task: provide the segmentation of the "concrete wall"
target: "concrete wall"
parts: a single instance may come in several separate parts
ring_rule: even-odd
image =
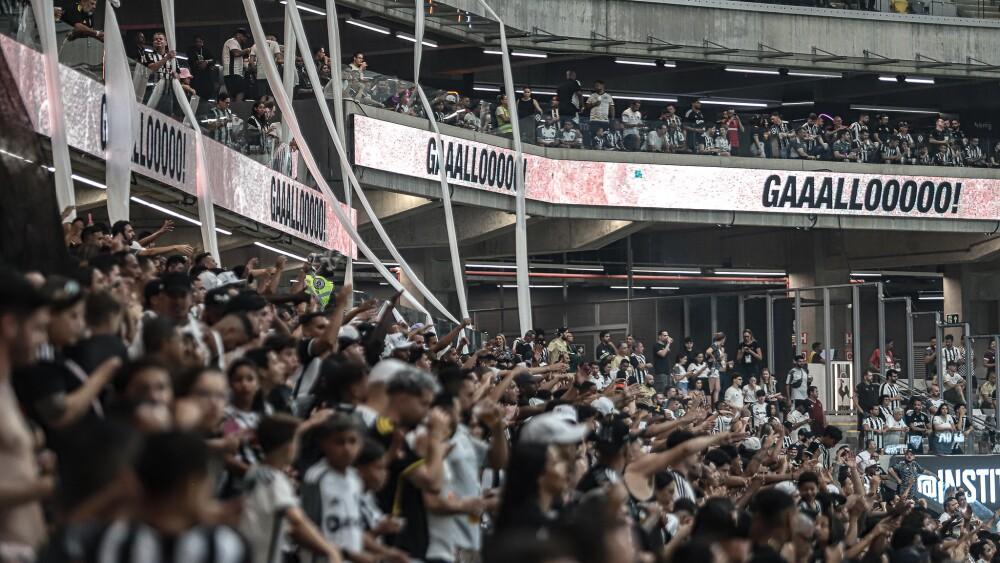
[[[560,0],[556,2],[537,2],[530,0],[506,0],[490,4],[508,26],[530,31],[537,26],[552,34],[589,39],[592,31],[620,40],[646,42],[649,35],[680,45],[701,47],[706,39],[733,49],[757,52],[760,42],[780,51],[811,54],[813,47],[848,57],[863,57],[866,49],[889,58],[914,62],[917,53],[941,61],[966,64],[968,56],[993,63],[1000,49],[999,23],[987,20],[907,15],[785,6],[723,0]],[[451,4],[474,13],[483,13],[477,0],[452,0]],[[661,51],[663,57],[710,58],[689,50]],[[740,54],[719,54],[722,60],[739,60]],[[558,49],[566,43],[543,43],[545,49]],[[812,65],[809,58],[797,58],[798,64]],[[614,46],[609,52],[622,52],[625,46]],[[881,70],[904,67],[889,65],[875,68]],[[845,69],[845,61],[839,61],[835,67]],[[934,73],[947,74],[946,70],[934,69]]]

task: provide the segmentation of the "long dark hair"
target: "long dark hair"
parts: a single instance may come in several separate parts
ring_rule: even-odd
[[[497,520],[497,532],[501,531],[506,528],[513,527],[518,519],[523,516],[523,509],[529,502],[537,502],[539,497],[539,479],[546,469],[548,446],[543,444],[525,443],[521,442],[515,447],[509,463],[506,478],[501,497],[500,509]]]

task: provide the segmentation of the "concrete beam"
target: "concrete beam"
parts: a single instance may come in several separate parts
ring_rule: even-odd
[[[383,224],[404,219],[440,205],[439,203],[426,198],[405,194],[382,191],[371,191],[365,193],[376,215]],[[371,220],[362,207],[358,206],[358,229],[371,228]]]
[[[967,236],[959,237],[917,237],[925,242],[913,241],[914,232],[905,237],[891,237],[899,240],[900,246],[889,242],[881,242],[872,248],[884,249],[881,254],[850,258],[853,269],[880,269],[922,266],[933,266],[945,264],[962,264],[987,261],[1000,256],[1000,237]]]
[[[642,223],[629,221],[609,220],[592,220],[588,221],[553,219],[542,220],[536,219],[528,223],[528,254],[541,254],[576,251],[596,250],[639,231],[646,226]],[[463,253],[464,257],[488,258],[515,255],[514,235],[487,240],[469,247]]]
[[[386,230],[396,246],[401,249],[447,247],[448,241],[443,209],[435,207],[417,214],[410,215],[407,221],[398,221],[386,226]],[[477,244],[495,237],[512,234],[515,218],[513,214],[486,208],[457,207],[454,209],[456,220],[456,236],[460,246]],[[366,242],[376,249],[384,248],[377,236],[366,234]]]
[[[965,65],[968,56],[996,65],[996,53],[1000,51],[999,23],[982,19],[904,14],[804,7],[725,0],[560,0],[557,17],[548,3],[525,0],[509,0],[493,6],[506,25],[528,31],[538,26],[553,34],[574,39],[543,43],[545,50],[651,56],[654,52],[667,58],[746,64],[766,64],[772,61],[762,56],[761,43],[770,46],[769,53],[780,52],[789,54],[779,59],[781,66],[809,68],[831,68],[886,72],[913,72],[921,69],[915,54],[937,60]],[[990,76],[989,68],[938,67],[932,70],[934,75]],[[648,36],[657,37],[684,47],[665,51],[649,51]],[[606,47],[593,45],[590,39],[592,31],[629,43]],[[483,16],[477,0],[451,0],[450,5]],[[874,66],[865,56],[866,50],[898,62]],[[814,47],[846,58],[826,62],[813,55]],[[513,47],[531,46],[531,37],[511,41]],[[706,38],[721,44],[727,49],[704,48]],[[955,7],[948,2],[940,7]]]

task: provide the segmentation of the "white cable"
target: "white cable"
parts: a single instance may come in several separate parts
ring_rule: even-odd
[[[200,127],[188,100],[185,95],[179,81],[174,75],[169,78],[161,78],[157,85],[169,79],[174,95],[194,133],[196,153],[196,194],[198,202],[198,215],[201,223],[202,245],[204,250],[209,253],[221,264],[222,260],[218,248],[214,204],[206,166],[206,158],[204,148],[204,141]],[[161,0],[167,48],[176,48],[176,32],[174,4],[174,0]]]
[[[45,82],[47,92],[50,135],[57,203],[61,214],[67,208],[74,208],[66,219],[75,219],[76,215],[75,207],[76,203],[65,121],[65,113],[59,73],[58,48],[55,32],[53,0],[31,0],[43,49]]]
[[[343,90],[342,86],[343,82],[341,64],[342,57],[339,33],[337,12],[335,0],[327,0],[327,14],[326,18],[328,39],[331,53],[331,81],[334,85],[333,92],[333,100],[335,109],[334,116],[338,135],[342,144],[346,144],[345,137]],[[348,255],[345,267],[345,283],[353,283],[353,259]],[[344,187],[344,202],[349,208],[352,204],[352,194],[346,183],[341,183]],[[341,162],[341,176],[342,180],[347,177],[344,162]]]
[[[135,130],[138,122],[136,94],[116,15],[116,9],[109,2],[106,6],[104,29],[105,33],[105,84],[107,131],[105,184],[107,188],[107,208],[109,217],[112,222],[129,219],[131,179],[131,163]],[[146,79],[143,72],[141,77],[144,85]],[[146,69],[137,64],[137,69]]]
[[[321,88],[313,87],[313,93],[317,100],[319,109],[338,154],[342,168],[356,193],[359,201],[371,220],[373,226],[393,258],[421,295],[447,318],[458,325],[458,321],[440,302],[416,275],[394,245],[360,187],[352,168],[347,158],[346,150],[338,135]],[[302,45],[303,51],[309,52],[309,44],[303,28],[294,0],[288,0],[289,5],[296,8],[290,12],[298,43]],[[304,62],[308,77],[314,85],[320,84],[314,61],[306,56]]]
[[[386,268],[360,236],[349,218],[341,208],[331,189],[325,180],[302,133],[288,97],[282,88],[272,88],[275,100],[281,111],[282,115],[299,147],[303,159],[308,169],[313,175],[318,184],[332,199],[332,207],[335,215],[360,250],[389,284],[398,291],[426,316],[430,316],[426,309],[418,302]],[[263,44],[265,39],[263,29],[253,0],[242,0],[255,43]],[[268,81],[273,86],[281,83],[273,57],[268,50],[262,50],[262,54],[258,59],[258,65],[262,60]],[[307,44],[303,43],[303,52],[308,53]],[[311,61],[310,57],[305,56],[304,61]],[[298,15],[294,8],[290,13]],[[318,86],[318,82],[313,82],[314,86]],[[352,173],[351,179],[355,180]]]
[[[515,152],[515,213],[516,217],[515,228],[515,249],[517,290],[520,334],[524,334],[532,328],[532,310],[530,296],[530,283],[527,248],[524,171],[522,146],[516,104],[514,98],[514,90],[510,60],[504,23],[484,0],[479,0],[480,4],[499,24],[501,46],[502,66],[512,128],[513,141]]]
[[[466,292],[454,220],[453,210],[444,162],[444,143],[432,108],[419,82],[422,56],[425,21],[424,14],[424,0],[415,0],[416,7],[415,14],[414,71],[414,82],[418,95],[435,136],[437,145],[438,155],[437,159],[441,191],[453,274],[459,305],[461,317],[464,319],[469,317]]]

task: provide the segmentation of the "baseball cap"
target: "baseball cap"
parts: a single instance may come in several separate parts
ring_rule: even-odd
[[[258,311],[266,307],[268,302],[254,290],[245,290],[240,292],[229,300],[226,306],[226,313],[239,312],[247,312]]]
[[[221,286],[218,280],[218,276],[213,272],[209,270],[205,270],[198,275],[198,279],[202,282],[203,287],[207,290],[211,290]]]
[[[568,421],[574,423],[578,422],[578,415],[576,410],[571,404],[561,404],[554,407],[551,412],[564,418]]]
[[[8,267],[0,267],[0,312],[18,311],[25,312],[33,311],[45,305],[46,300],[42,293],[32,285],[23,275]]]
[[[80,283],[75,280],[59,276],[50,276],[41,287],[40,294],[43,300],[55,311],[62,311],[68,309],[81,301],[83,297],[83,291]]]
[[[400,370],[411,367],[407,363],[397,359],[390,358],[379,361],[371,370],[368,377],[368,384],[388,384]]]
[[[576,444],[582,442],[590,432],[589,426],[570,421],[563,413],[548,412],[532,417],[524,426],[520,434],[520,441],[525,443],[544,444]]]
[[[180,273],[167,273],[158,278],[154,279],[147,283],[144,293],[147,300],[162,293],[166,293],[172,295],[182,295],[191,292],[191,284],[190,279],[186,274]]]
[[[599,397],[590,403],[590,406],[600,413],[602,416],[606,416],[617,413],[617,409],[615,409],[613,401],[607,397]]]
[[[338,335],[338,339],[342,342],[349,343],[354,343],[360,341],[361,335],[357,328],[351,325],[345,325],[340,327]]]

